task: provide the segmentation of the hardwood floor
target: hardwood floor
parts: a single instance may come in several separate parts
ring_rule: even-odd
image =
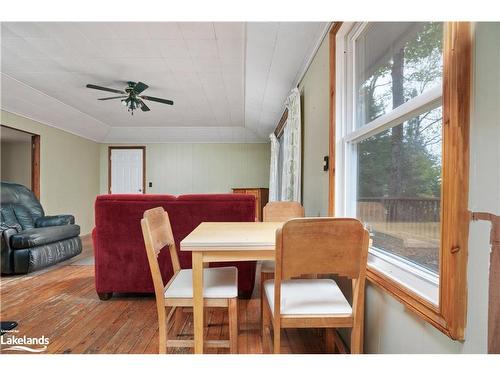
[[[154,295],[117,295],[107,301],[98,300],[94,285],[94,267],[90,265],[63,265],[42,273],[20,277],[3,277],[0,287],[1,299],[1,319],[18,321],[17,336],[39,337],[43,335],[49,338],[48,353],[158,353],[158,327]],[[240,354],[262,353],[262,341],[260,333],[260,316],[257,286],[253,298],[249,300],[239,300],[239,330],[238,345]],[[282,332],[282,353],[324,353],[324,336],[316,330],[287,329]],[[206,339],[223,339],[228,337],[228,318],[226,309],[208,309],[206,316]],[[180,324],[180,338],[191,339],[193,334],[192,313],[187,310]],[[172,353],[192,353],[192,348],[176,348],[168,351]],[[207,349],[206,353],[228,353],[228,349]]]

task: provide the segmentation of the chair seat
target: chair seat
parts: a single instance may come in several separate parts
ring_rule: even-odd
[[[204,298],[234,298],[238,296],[237,279],[237,267],[221,267],[219,268],[206,268],[203,270]],[[165,291],[164,296],[167,298],[193,298],[192,275],[192,269],[182,269],[177,274],[172,282]]]
[[[275,271],[275,262],[271,260],[265,260],[267,261],[262,261],[261,268],[261,272],[268,273],[274,273]]]
[[[281,315],[347,315],[352,314],[352,309],[349,303],[334,280],[328,279],[296,279],[292,280],[282,281],[281,292]],[[267,280],[264,284],[265,295],[269,303],[270,308],[274,316],[274,280]]]

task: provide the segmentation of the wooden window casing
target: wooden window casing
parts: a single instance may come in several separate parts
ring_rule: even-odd
[[[466,322],[467,302],[467,250],[470,215],[468,208],[469,162],[469,127],[472,67],[472,43],[471,24],[467,22],[444,22],[443,70],[443,91],[442,95],[443,115],[442,183],[441,194],[441,230],[439,282],[439,302],[436,306],[400,283],[372,267],[368,267],[367,277],[370,282],[386,291],[416,314],[453,339],[463,341]],[[330,171],[329,214],[334,215],[335,159],[335,130],[336,54],[336,35],[342,23],[335,23],[330,32]]]

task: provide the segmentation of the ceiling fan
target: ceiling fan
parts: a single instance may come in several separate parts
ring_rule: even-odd
[[[129,112],[133,115],[133,111],[140,108],[143,111],[150,111],[150,109],[144,102],[144,100],[148,100],[170,105],[174,104],[172,100],[169,100],[150,96],[140,95],[144,90],[146,90],[149,86],[142,82],[137,82],[128,81],[127,86],[124,90],[120,90],[91,84],[87,84],[86,87],[88,88],[116,93],[123,95],[104,98],[97,99],[99,100],[121,99],[121,103],[125,106]]]

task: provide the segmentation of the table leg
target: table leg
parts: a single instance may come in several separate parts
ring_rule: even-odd
[[[203,289],[203,252],[193,252],[192,255],[193,288],[193,309],[194,331],[194,354],[203,354],[204,339],[203,335],[204,329],[204,312]]]

